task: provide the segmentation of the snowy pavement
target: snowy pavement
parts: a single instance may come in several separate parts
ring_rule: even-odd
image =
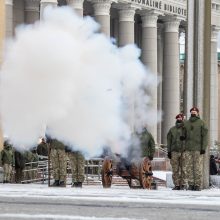
[[[220,189],[215,189],[203,190],[199,192],[189,191],[173,191],[170,189],[161,187],[157,190],[129,189],[127,186],[114,186],[110,189],[103,189],[102,186],[85,186],[81,189],[72,188],[68,186],[65,188],[56,188],[52,187],[48,188],[47,185],[35,184],[18,185],[12,184],[0,184],[0,219],[88,219],[94,219],[113,220],[118,219],[122,220],[141,219],[148,219],[149,216],[151,220],[166,219],[192,219],[205,220],[211,217],[218,218],[220,213]]]

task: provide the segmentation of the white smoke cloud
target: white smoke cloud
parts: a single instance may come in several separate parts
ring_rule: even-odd
[[[56,8],[58,9],[46,8],[44,21],[38,22],[33,25],[23,26],[17,29],[15,38],[8,44],[3,65],[1,71],[1,82],[0,86],[1,102],[1,115],[3,130],[9,137],[14,146],[18,149],[29,149],[36,144],[40,136],[44,136],[46,129],[49,135],[62,141],[77,150],[81,150],[91,156],[99,154],[103,146],[110,145],[114,152],[123,153],[127,147],[133,127],[139,128],[144,124],[151,122],[157,123],[148,106],[149,100],[144,88],[151,86],[156,86],[157,82],[152,74],[147,73],[145,68],[139,60],[140,51],[134,44],[119,49],[105,36],[96,32],[99,26],[91,17],[80,18],[68,7]]]

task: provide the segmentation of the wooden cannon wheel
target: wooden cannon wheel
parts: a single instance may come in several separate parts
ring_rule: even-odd
[[[102,176],[102,184],[104,188],[110,188],[112,183],[112,177],[113,173],[112,166],[112,159],[109,157],[105,157],[104,161],[103,161],[101,174]]]
[[[141,187],[145,189],[151,189],[152,175],[152,171],[151,164],[150,160],[147,157],[143,158],[143,159],[140,164],[139,171],[139,178]]]

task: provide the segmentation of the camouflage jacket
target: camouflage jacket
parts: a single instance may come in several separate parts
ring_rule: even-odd
[[[10,164],[10,165],[14,166],[15,164],[14,152],[11,146],[6,146],[8,147],[4,147],[4,148],[1,152],[1,163],[2,165],[6,164]]]
[[[50,148],[53,149],[58,149],[65,150],[65,145],[61,142],[56,139],[51,139],[50,144]]]
[[[141,156],[145,157],[148,156],[146,157],[151,157],[153,158],[155,151],[155,142],[153,136],[146,130],[148,129],[144,129],[141,134],[138,134],[138,135],[140,142],[141,149],[142,153]]]
[[[201,117],[198,116],[196,117],[190,117],[190,119],[185,122],[186,132],[187,130],[186,146],[186,150],[191,151],[195,151],[206,150],[206,148],[208,144],[208,129],[204,121],[199,118]]]
[[[38,155],[47,156],[48,156],[48,147],[46,143],[40,143],[37,147],[37,151]]]
[[[186,138],[186,129],[184,125],[184,123],[178,124],[176,122],[176,125],[172,127],[169,131],[167,135],[167,151],[170,152],[174,151],[175,152],[183,152],[185,149],[185,140],[181,140],[181,136],[185,138]]]

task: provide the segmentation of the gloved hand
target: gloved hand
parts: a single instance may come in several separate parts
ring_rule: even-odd
[[[148,156],[149,160],[153,160],[153,157],[152,156]]]
[[[169,153],[167,155],[170,160],[172,156],[171,157],[171,152],[167,152]]]
[[[200,155],[205,154],[206,151],[204,150],[200,150]]]
[[[184,136],[180,136],[180,140],[183,141],[187,138]]]

